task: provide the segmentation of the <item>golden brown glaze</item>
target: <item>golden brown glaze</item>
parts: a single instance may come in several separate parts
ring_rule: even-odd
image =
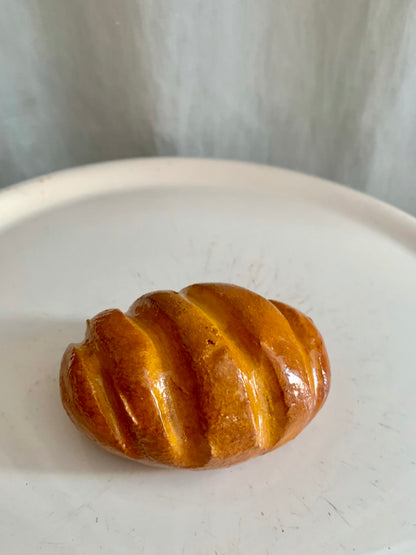
[[[87,322],[87,332],[83,343],[69,345],[62,360],[60,378],[61,397],[64,407],[74,424],[91,438],[112,452],[147,463],[187,468],[214,468],[228,466],[274,449],[295,437],[313,417],[325,401],[330,386],[330,367],[322,337],[310,319],[290,306],[266,299],[241,287],[219,283],[193,285],[179,292],[160,291],[141,296],[125,314],[118,310],[106,310]]]

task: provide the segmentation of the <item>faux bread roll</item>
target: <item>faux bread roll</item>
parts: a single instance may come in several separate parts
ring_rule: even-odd
[[[87,322],[86,336],[82,343],[69,345],[63,357],[60,375],[60,387],[63,406],[74,424],[88,436],[110,451],[149,464],[198,469],[208,469],[228,466],[275,449],[295,437],[315,415],[326,399],[330,383],[330,367],[323,339],[311,320],[296,309],[282,303],[268,300],[249,290],[228,283],[194,284],[179,292],[159,291],[141,296],[126,313],[116,309],[106,310]]]

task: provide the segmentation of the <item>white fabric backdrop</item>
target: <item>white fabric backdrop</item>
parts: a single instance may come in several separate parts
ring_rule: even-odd
[[[416,214],[416,0],[0,0],[0,186],[53,170],[106,159],[148,155],[212,156],[264,162],[318,175],[358,188]]]

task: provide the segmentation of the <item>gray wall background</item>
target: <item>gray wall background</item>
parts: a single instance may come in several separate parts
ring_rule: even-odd
[[[277,165],[325,177],[360,189],[416,214],[416,0],[0,0],[0,186],[61,168],[115,158],[156,155],[202,156],[249,160]]]

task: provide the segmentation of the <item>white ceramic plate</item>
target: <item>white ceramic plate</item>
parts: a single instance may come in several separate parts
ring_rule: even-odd
[[[143,159],[103,164],[52,174],[0,193],[0,532],[2,553],[82,553],[198,555],[265,554],[416,553],[416,378],[414,348],[416,337],[416,219],[356,192],[321,180],[273,168],[238,163],[173,159]],[[127,308],[135,298],[152,289],[183,287],[198,281],[231,281],[298,307],[314,318],[326,341],[333,369],[332,387],[326,406],[296,440],[272,453],[228,469],[202,472],[151,469],[104,452],[77,433],[61,407],[58,389],[58,367],[66,343],[83,338],[85,319],[107,307]]]

